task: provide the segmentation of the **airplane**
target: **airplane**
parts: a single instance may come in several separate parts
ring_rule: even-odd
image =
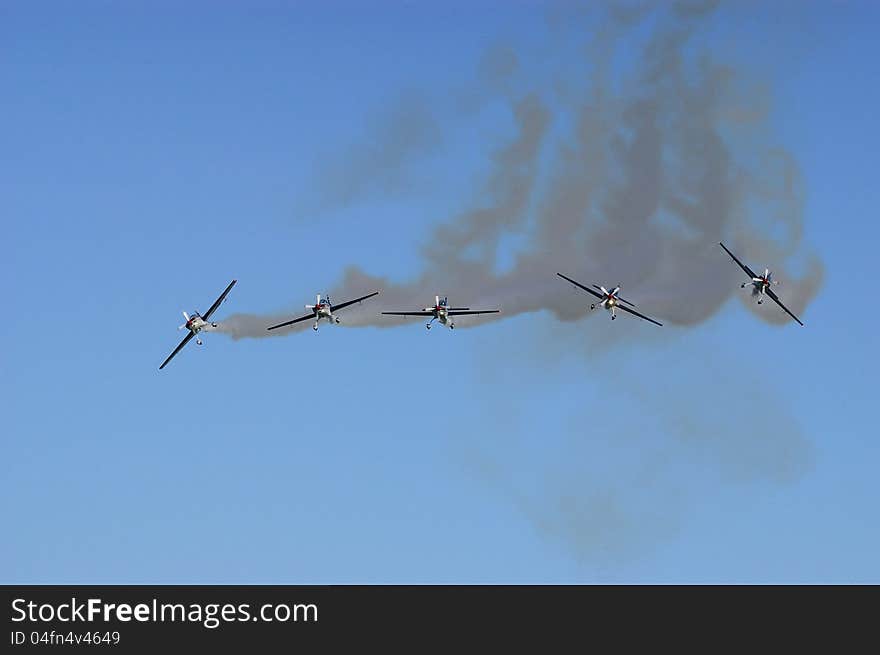
[[[335,310],[339,310],[379,294],[381,292],[377,291],[361,297],[333,306],[328,295],[323,300],[321,294],[317,294],[315,305],[305,305],[305,309],[310,310],[310,313],[295,319],[276,325],[268,327],[267,330],[272,330],[294,324],[305,320],[314,319],[313,330],[317,331],[319,323],[322,318],[332,323],[340,324],[340,319],[332,313]]]
[[[635,310],[635,305],[619,296],[620,285],[611,290],[608,290],[601,286],[593,284],[593,288],[589,288],[558,272],[557,275],[587,292],[599,299],[599,304],[593,303],[589,306],[592,311],[598,306],[610,311],[612,320],[616,319],[616,310],[619,309],[625,311],[656,325],[663,326],[659,322],[642,314]]]
[[[236,284],[237,280],[233,279],[223,292],[204,315],[201,315],[195,310],[191,316],[184,311],[182,313],[186,322],[178,327],[178,331],[186,328],[190,331],[187,335],[161,365],[158,370],[163,369],[171,360],[188,342],[192,338],[209,326],[213,328],[217,328],[217,323],[207,321],[225,299],[232,287]],[[196,340],[197,345],[202,345],[203,343],[201,339],[197,337]]]
[[[435,296],[435,302],[433,307],[426,307],[423,311],[401,312],[381,312],[385,315],[410,316],[432,316],[426,327],[429,331],[434,320],[439,320],[443,325],[447,325],[450,329],[454,329],[455,325],[450,319],[451,316],[497,313],[501,310],[471,310],[466,307],[448,307],[448,296],[441,300],[439,296]]]
[[[752,296],[757,298],[757,304],[762,304],[764,295],[766,295],[779,305],[786,313],[802,326],[804,325],[781,301],[777,294],[772,290],[771,285],[779,284],[779,280],[772,280],[772,274],[766,267],[763,276],[756,275],[749,267],[744,264],[729,250],[725,247],[723,243],[718,243],[743,270],[751,279],[750,281],[741,283],[741,289],[745,288],[747,285],[751,285],[751,290]]]

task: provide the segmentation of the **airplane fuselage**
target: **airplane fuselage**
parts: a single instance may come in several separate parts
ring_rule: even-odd
[[[611,313],[611,318],[614,319],[616,318],[616,310],[617,300],[613,295],[604,299],[601,304],[605,309]]]
[[[742,283],[741,288],[745,288],[747,285],[751,287],[751,293],[753,298],[757,298],[758,304],[762,304],[764,295],[771,285],[771,280],[767,277],[756,277],[747,282]]]
[[[599,301],[598,305],[611,313],[611,318],[614,319],[616,318],[616,308],[618,303],[618,299],[613,295],[605,296],[605,297]],[[591,310],[597,306],[593,303],[590,307]]]
[[[209,324],[199,316],[195,316],[188,320],[186,324],[186,328],[192,332],[193,334],[197,334]]]
[[[433,313],[433,317],[426,326],[430,330],[431,324],[434,320],[439,320],[441,324],[453,329],[454,329],[454,323],[448,313],[447,307],[439,305],[432,308],[426,308],[426,311],[430,311]]]
[[[327,302],[323,302],[310,308],[314,311],[314,320],[313,329],[317,331],[320,321],[323,319],[331,323],[340,323],[339,318],[333,315],[332,310],[332,306]]]
[[[196,336],[202,331],[209,327],[217,328],[217,324],[206,321],[195,311],[192,316],[188,317],[186,322],[184,325],[196,338],[197,345],[202,345],[202,341]]]

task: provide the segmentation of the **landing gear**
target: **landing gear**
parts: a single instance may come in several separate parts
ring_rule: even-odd
[[[590,307],[590,311],[595,310],[595,304],[591,304]]]
[[[429,323],[427,324],[425,325],[427,326],[425,326],[427,330],[430,330],[431,328],[431,324]]]
[[[611,319],[611,320],[615,320],[616,319],[616,315],[612,314]]]
[[[318,326],[317,321],[313,326],[313,330],[316,331],[318,330]]]
[[[201,339],[197,338],[196,342],[198,346],[199,346],[203,345],[203,341]]]
[[[741,285],[741,289],[744,289],[746,285],[746,283],[742,283]]]
[[[450,323],[449,327],[451,328],[449,329],[454,329],[455,325],[454,323]]]
[[[338,324],[340,323],[340,321],[339,317],[334,317],[335,319],[335,323]]]
[[[757,302],[757,304],[761,305],[763,303],[763,299],[758,299]]]
[[[212,322],[211,324],[213,328],[217,328],[218,326],[219,325],[215,322]]]

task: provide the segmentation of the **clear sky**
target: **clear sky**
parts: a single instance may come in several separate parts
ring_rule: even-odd
[[[236,339],[210,333],[200,349],[193,342],[161,373],[156,368],[179,340],[180,311],[205,310],[232,277],[240,280],[218,313],[285,314],[338,285],[350,265],[403,284],[418,277],[434,230],[478,200],[493,152],[510,138],[511,118],[494,96],[542,88],[566,97],[569,81],[588,77],[592,47],[609,32],[593,14],[539,3],[215,3],[5,2],[0,9],[0,208],[4,310],[0,417],[1,581],[7,583],[880,582],[876,417],[877,225],[878,7],[867,2],[739,3],[710,12],[695,22],[695,50],[732,63],[768,102],[764,131],[798,163],[803,194],[800,239],[784,269],[795,271],[814,252],[825,270],[821,287],[800,315],[806,326],[770,324],[732,297],[698,325],[682,325],[665,309],[663,328],[602,315],[561,322],[552,311],[530,311],[470,329],[425,331],[418,320],[392,329],[325,327],[271,339]],[[408,135],[396,156],[381,131],[425,104],[438,129]],[[739,290],[737,270],[719,249],[717,274]],[[741,254],[756,268],[774,267],[756,247]],[[518,59],[516,83],[502,76],[509,51]],[[693,281],[684,279],[672,295],[685,305]],[[634,28],[649,40],[658,22],[648,17]],[[643,308],[651,308],[650,286],[632,290]],[[388,310],[381,296],[356,312]],[[623,54],[617,75],[643,60]],[[444,290],[425,285],[425,302]],[[521,243],[511,238],[497,262]],[[563,286],[572,303],[588,302]]]

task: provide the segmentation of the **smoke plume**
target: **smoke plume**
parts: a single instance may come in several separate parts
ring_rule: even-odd
[[[804,312],[823,282],[823,262],[803,244],[803,183],[797,161],[774,137],[768,89],[700,47],[700,27],[712,16],[715,2],[696,0],[659,6],[648,3],[610,6],[596,22],[593,8],[561,10],[551,16],[551,52],[536,53],[506,44],[491,49],[474,67],[478,82],[453,110],[438,111],[438,105],[406,101],[389,113],[392,117],[321,184],[324,203],[354,203],[378,189],[393,191],[401,178],[417,176],[421,155],[443,144],[439,138],[490,103],[507,107],[513,128],[505,141],[474,144],[488,155],[489,168],[476,193],[462,200],[464,209],[438,224],[423,247],[423,269],[412,279],[394,280],[349,265],[331,294],[338,302],[380,289],[383,295],[345,314],[342,325],[395,327],[406,320],[379,315],[380,310],[420,310],[438,293],[457,305],[501,309],[501,314],[461,319],[459,328],[542,310],[564,323],[585,317],[592,298],[556,277],[557,271],[587,284],[622,285],[623,295],[669,326],[691,327],[708,320],[735,294],[761,320],[785,325],[792,321],[771,302],[758,307],[740,287],[745,275],[717,244],[721,240],[756,271],[772,267],[783,302],[809,324]],[[572,420],[571,438],[557,459],[540,460],[545,446],[521,459],[531,462],[532,484],[522,482],[523,472],[506,466],[512,427],[497,448],[481,449],[478,439],[467,439],[468,461],[523,512],[538,531],[570,545],[579,558],[615,563],[641,554],[645,547],[676,533],[686,509],[718,482],[784,482],[797,478],[811,467],[813,449],[782,402],[750,387],[750,375],[737,370],[737,362],[691,361],[687,385],[641,386],[642,370],[625,374],[616,361],[601,373],[637,410],[611,425],[594,425],[593,405]],[[265,327],[291,318],[287,312],[270,315],[234,314],[217,329],[235,338],[283,336],[308,327],[309,322],[268,333]],[[573,353],[566,324],[554,323],[539,325],[521,351],[540,350],[540,360],[557,347]],[[743,430],[734,412],[686,401],[696,387],[715,397],[742,397],[744,405],[764,408]],[[613,330],[577,330],[580,353],[596,347],[606,352],[628,333],[626,325]],[[503,421],[514,404],[507,398],[491,413]],[[537,75],[527,67],[537,60],[559,68]],[[586,26],[573,48],[569,42],[573,22]],[[657,367],[682,367],[673,351]],[[601,445],[611,458],[596,461],[591,450]],[[507,370],[489,361],[480,371]],[[645,432],[640,416],[653,423]]]
[[[496,93],[509,109],[515,130],[506,143],[482,146],[490,152],[490,170],[471,206],[438,226],[424,249],[424,271],[413,280],[393,281],[350,266],[331,295],[340,301],[380,288],[381,309],[421,309],[439,292],[454,303],[502,309],[500,314],[460,321],[460,328],[545,309],[562,322],[584,317],[590,297],[572,303],[571,286],[556,277],[558,271],[587,284],[622,285],[624,294],[644,311],[672,325],[693,326],[709,318],[734,294],[739,294],[760,319],[784,324],[790,319],[772,303],[757,307],[738,286],[743,274],[717,245],[722,240],[756,271],[772,263],[782,299],[799,316],[820,288],[824,269],[816,255],[802,253],[802,183],[796,160],[773,139],[765,95],[757,91],[754,82],[706,53],[693,54],[694,36],[715,3],[681,2],[668,9],[612,9],[577,60],[567,60],[556,84],[531,84],[519,63],[530,56],[507,46],[493,49],[475,66],[483,93]],[[436,117],[425,103],[409,98],[395,107],[370,138],[319,184],[326,203],[353,203],[365,189],[394,189],[395,179],[417,165],[419,152],[439,146],[441,126],[462,116]],[[218,329],[234,338],[284,336],[308,326],[308,322],[268,333],[265,327],[290,315],[234,314]],[[345,325],[394,327],[404,320],[382,316],[374,305],[371,311],[350,312]],[[498,258],[509,235],[522,238],[511,267],[498,271]],[[611,71],[624,53],[633,60],[625,73]],[[792,275],[785,262],[798,255],[802,261],[799,276]],[[648,19],[654,27],[649,38],[637,34]]]

